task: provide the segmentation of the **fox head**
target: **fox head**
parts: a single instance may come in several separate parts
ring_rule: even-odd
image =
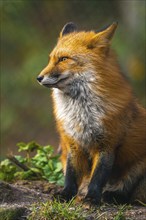
[[[90,82],[95,80],[94,78],[98,77],[98,73],[95,77],[95,72],[98,72],[98,68],[100,68],[103,64],[103,59],[105,61],[109,51],[110,46],[110,42],[117,27],[117,23],[114,23],[109,26],[101,31],[97,32],[91,31],[87,32],[83,31],[78,31],[76,25],[73,23],[67,23],[63,28],[60,33],[60,35],[56,46],[53,50],[50,55],[50,59],[48,64],[41,72],[37,78],[38,82],[42,85],[52,88],[57,88],[61,90],[65,90],[75,84],[84,81]]]

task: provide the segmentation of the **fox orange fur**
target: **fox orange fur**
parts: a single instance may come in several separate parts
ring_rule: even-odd
[[[117,23],[114,23],[101,31],[97,32],[91,31],[87,32],[83,31],[78,31],[74,23],[69,23],[64,26],[61,32],[56,46],[50,55],[50,60],[48,65],[40,74],[37,79],[39,83],[47,87],[52,88],[52,93],[54,108],[54,112],[58,129],[60,136],[60,142],[62,150],[62,155],[61,157],[65,175],[65,185],[61,195],[64,199],[68,200],[77,195],[79,187],[85,177],[89,179],[88,191],[85,197],[85,202],[89,201],[94,204],[99,204],[102,197],[108,201],[113,201],[113,198],[120,202],[132,202],[139,200],[146,203],[146,111],[138,103],[126,78],[122,73],[119,66],[114,53],[110,46],[111,40],[117,27]]]

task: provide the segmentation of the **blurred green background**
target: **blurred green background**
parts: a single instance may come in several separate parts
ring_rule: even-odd
[[[1,14],[1,149],[1,158],[5,156],[9,151],[17,152],[16,143],[21,141],[25,142],[34,140],[42,144],[50,144],[56,147],[58,146],[58,136],[56,133],[54,120],[52,112],[52,104],[49,90],[42,87],[37,83],[36,78],[39,73],[48,61],[48,55],[57,41],[58,35],[64,24],[70,21],[77,23],[80,29],[90,30],[92,29],[97,30],[114,21],[118,21],[119,25],[113,40],[113,47],[116,49],[123,72],[128,75],[133,86],[135,93],[142,105],[146,106],[145,91],[145,81],[146,77],[145,70],[145,8],[145,0],[80,0],[0,0]]]

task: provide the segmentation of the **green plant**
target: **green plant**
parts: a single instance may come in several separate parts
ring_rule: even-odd
[[[54,152],[52,147],[48,145],[49,146],[42,146],[34,142],[29,142],[31,143],[19,143],[18,146],[18,151],[21,152],[23,151],[25,154],[25,156],[17,155],[13,156],[13,155],[8,156],[8,159],[3,160],[0,164],[0,179],[2,180],[9,181],[19,179],[45,179],[49,181],[51,183],[56,183],[59,185],[63,185],[64,181],[61,162],[59,160],[59,155],[54,155]],[[32,155],[33,152],[33,157]]]
[[[12,163],[11,163],[9,159],[7,159],[3,160],[0,164],[0,180],[11,181],[14,177],[14,176],[17,171],[16,165],[15,167]]]
[[[69,201],[71,202],[65,203],[61,203],[56,200],[52,201],[54,202],[50,201],[46,202],[47,203],[42,203],[36,204],[33,206],[30,214],[28,220],[51,220],[49,219],[58,220],[84,220],[89,219],[93,211],[93,209],[90,209],[90,211],[83,208],[82,205],[76,204],[75,204],[74,200]],[[96,219],[98,219],[99,215],[99,213],[98,212],[95,218]]]
[[[129,205],[128,207],[126,203],[125,205],[121,206],[119,206],[119,210],[117,214],[114,218],[114,220],[126,220],[126,219],[124,214],[125,210],[129,208]]]

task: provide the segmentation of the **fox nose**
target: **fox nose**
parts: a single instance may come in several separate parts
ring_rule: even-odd
[[[41,82],[43,80],[44,76],[38,76],[37,78],[38,82]]]

